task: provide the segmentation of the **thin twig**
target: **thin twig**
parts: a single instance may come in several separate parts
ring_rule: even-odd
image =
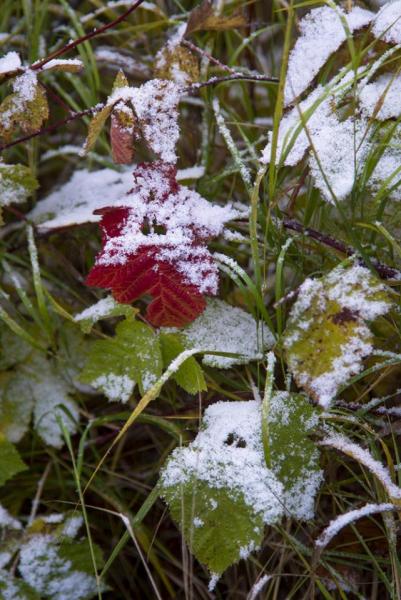
[[[185,46],[192,51],[197,53],[207,58],[210,62],[214,64],[220,68],[232,74],[237,74],[236,70],[223,63],[214,57],[208,52],[204,49],[200,48],[188,40],[183,39],[181,43]]]
[[[305,227],[300,223],[292,219],[285,218],[281,221],[285,228],[295,231],[313,239],[325,245],[334,249],[347,256],[353,256],[357,254],[355,249],[334,238],[309,227]],[[400,271],[389,266],[374,259],[370,261],[380,276],[385,279],[400,279],[401,275]]]
[[[88,116],[92,114],[99,109],[96,107],[92,107],[78,112],[73,113],[67,118],[59,121],[45,128],[39,130],[35,132],[22,137],[0,147],[0,153],[7,149],[19,144],[27,141],[33,138],[44,134],[51,133],[56,130],[60,127],[70,122],[83,117]]]
[[[205,82],[201,82],[195,83],[190,86],[185,90],[188,92],[193,92],[201,88],[206,87],[213,85],[230,81],[240,80],[257,82],[274,83],[278,83],[278,79],[275,77],[261,75],[257,75],[238,73],[230,75],[221,77],[213,77]]]

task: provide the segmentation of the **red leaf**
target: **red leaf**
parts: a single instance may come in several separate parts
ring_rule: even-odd
[[[225,223],[234,213],[213,205],[193,191],[178,185],[175,168],[170,164],[158,162],[139,165],[134,172],[134,186],[124,201],[125,206],[104,208],[96,212],[103,216],[100,224],[103,234],[103,246],[86,281],[88,285],[110,289],[116,300],[122,303],[130,303],[146,294],[153,298],[147,309],[148,320],[156,326],[182,326],[194,320],[205,308],[204,294],[216,294],[218,285],[218,270],[206,244],[207,240],[223,231]]]
[[[203,312],[206,304],[203,297],[194,286],[183,283],[182,276],[172,265],[155,260],[155,249],[149,249],[132,255],[126,263],[115,265],[94,265],[86,280],[87,285],[111,289],[116,300],[122,303],[130,303],[147,293],[154,298],[147,308],[147,318],[155,326],[182,326],[192,321]]]
[[[134,156],[134,117],[132,112],[131,121],[127,120],[125,112],[115,110],[111,117],[110,137],[112,149],[112,157],[114,162],[118,164],[128,164],[132,163]]]

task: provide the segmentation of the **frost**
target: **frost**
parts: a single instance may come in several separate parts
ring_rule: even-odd
[[[377,15],[374,21],[373,20],[372,32],[376,37],[390,43],[401,43],[401,1],[387,2]]]
[[[361,90],[359,94],[361,108],[364,114],[369,117],[373,117],[379,120],[384,120],[394,118],[398,118],[401,114],[400,96],[401,94],[401,76],[386,73],[379,76],[376,81],[366,85]]]
[[[45,63],[45,65],[40,69],[45,71],[47,70],[51,70],[56,68],[60,68],[60,70],[63,70],[63,66],[66,70],[69,69],[74,68],[78,70],[83,68],[83,64],[81,60],[77,59],[53,59]]]
[[[17,70],[21,68],[22,64],[19,54],[13,51],[8,53],[0,58],[0,75],[10,73]]]
[[[163,487],[178,486],[190,481],[194,477],[211,487],[228,489],[234,496],[237,492],[242,495],[247,505],[257,513],[261,513],[266,524],[276,522],[283,513],[282,499],[283,491],[282,485],[271,471],[266,468],[263,450],[261,431],[261,410],[260,403],[253,401],[245,402],[218,402],[207,408],[203,420],[203,427],[192,444],[185,448],[177,448],[172,454],[161,476]]]
[[[62,530],[62,534],[70,538],[75,538],[79,530],[83,524],[83,517],[79,515],[77,516],[73,516],[67,517],[64,523]]]
[[[389,197],[394,200],[400,202],[401,200],[401,188],[399,184],[401,179],[401,141],[396,138],[391,140],[377,162],[368,183],[373,192],[378,192],[382,189],[386,189]]]
[[[324,6],[313,10],[304,17],[299,24],[300,34],[293,49],[290,54],[284,96],[286,105],[292,103],[300,94],[306,90],[327,60],[347,39],[347,33],[343,19],[351,33],[368,25],[375,15],[371,12],[355,6],[347,15],[339,6],[335,9],[328,6]]]
[[[75,316],[74,320],[78,322],[84,320],[88,320],[97,321],[106,316],[115,308],[118,304],[111,295],[105,298],[100,300],[96,303]]]
[[[230,368],[236,364],[245,364],[252,360],[261,360],[265,349],[273,345],[274,339],[268,328],[263,324],[258,324],[250,314],[237,307],[233,307],[221,300],[215,299],[209,299],[205,311],[192,323],[181,331],[187,347],[198,347],[205,350],[238,354],[238,357],[231,357],[204,355],[202,360],[204,364],[219,368]]]
[[[12,104],[2,111],[1,116],[1,123],[6,130],[12,127],[13,120],[15,119],[26,110],[27,106],[34,100],[37,91],[38,83],[36,73],[31,70],[27,70],[22,74],[15,78],[12,85],[14,93]]]
[[[380,504],[367,504],[361,508],[350,511],[332,520],[329,525],[322,533],[314,544],[321,550],[327,546],[330,542],[339,532],[343,528],[359,519],[376,513],[395,510],[396,508],[393,504],[387,503]]]

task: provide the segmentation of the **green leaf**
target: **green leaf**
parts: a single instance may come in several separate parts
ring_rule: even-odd
[[[141,322],[129,318],[117,325],[115,337],[108,339],[95,341],[92,346],[85,366],[80,377],[80,381],[101,390],[112,401],[119,401],[126,402],[132,393],[136,383],[138,383],[141,395],[152,386],[160,376],[162,371],[162,359],[158,337],[150,327]]]
[[[180,487],[164,490],[164,496],[169,505],[172,518],[179,526],[192,552],[200,562],[206,565],[213,574],[221,574],[231,565],[237,562],[243,556],[245,558],[249,551],[259,547],[263,539],[264,526],[263,517],[260,513],[256,514],[252,508],[245,502],[241,494],[233,494],[230,490],[210,487],[203,482],[193,480]]]
[[[3,569],[0,569],[0,598],[6,600],[10,599],[21,600],[41,600],[40,596],[34,589],[21,579],[15,577],[10,573]]]
[[[27,468],[20,456],[14,445],[5,438],[4,434],[0,434],[0,485],[2,485],[9,479],[20,472],[26,470]]]
[[[81,540],[80,541],[68,540],[68,541],[64,538],[59,550],[59,555],[64,559],[71,562],[72,568],[75,570],[82,571],[89,574],[93,574],[93,565],[89,542],[87,539]],[[103,554],[99,546],[93,543],[92,547],[93,549],[97,567],[101,569],[104,565],[104,559]]]
[[[3,324],[0,324],[0,370],[6,370],[25,360],[32,351],[32,347],[20,337],[11,331],[9,327]]]
[[[139,312],[138,309],[126,304],[120,304],[111,296],[109,296],[100,300],[96,303],[75,316],[75,321],[78,322],[81,328],[84,333],[90,333],[94,324],[99,320],[104,319],[121,316],[129,317],[134,316]]]
[[[206,409],[201,429],[193,442],[188,446],[175,449],[161,472],[160,485],[161,494],[169,505],[172,516],[181,529],[185,539],[197,559],[206,565],[212,573],[219,575],[229,566],[259,547],[263,537],[264,525],[276,523],[283,514],[283,487],[273,472],[266,467],[262,442],[261,421],[261,404],[256,401],[239,402],[218,402]]]
[[[319,466],[319,451],[316,445],[309,436],[318,424],[318,412],[306,398],[299,394],[290,394],[283,391],[272,395],[269,409],[268,426],[270,464],[273,471],[284,486],[284,493],[283,502],[289,515],[302,520],[313,519],[315,497],[323,478],[323,474]]]
[[[93,148],[108,118],[113,110],[113,104],[107,104],[97,112],[90,122],[89,125],[88,134],[84,146],[84,152],[87,153]]]
[[[39,186],[37,179],[33,176],[29,167],[20,164],[10,165],[0,162],[0,206],[6,206],[13,203],[23,203]]]
[[[0,432],[5,435],[8,440],[15,443],[19,442],[28,429],[31,419],[34,403],[34,398],[32,394],[30,383],[30,379],[25,377],[23,373],[18,370],[14,372],[6,372],[0,374]]]
[[[366,322],[373,320],[389,311],[392,306],[391,290],[377,280],[369,270],[357,264],[350,267],[338,267],[321,279],[307,279],[300,288],[297,300],[292,308],[283,340],[288,366],[298,385],[304,389],[324,407],[328,406],[341,386],[362,369],[362,360],[372,352],[374,338]]]
[[[204,377],[202,369],[194,357],[190,357],[181,365],[177,371],[173,373],[172,377],[180,387],[182,387],[187,393],[194,394],[207,390],[207,386]],[[160,341],[164,365],[167,367],[179,354],[185,350],[184,346],[178,335],[164,333],[160,333]]]
[[[115,91],[124,87],[128,87],[129,83],[123,71],[123,70],[120,69],[117,74],[113,83],[113,85],[112,92],[116,92]]]

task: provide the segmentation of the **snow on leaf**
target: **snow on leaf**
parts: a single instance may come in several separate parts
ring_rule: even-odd
[[[269,408],[268,423],[269,449],[272,470],[284,486],[284,494],[283,501],[286,511],[290,516],[302,520],[312,519],[315,513],[314,508],[316,494],[323,480],[323,473],[319,467],[319,450],[309,436],[318,423],[318,414],[307,399],[301,395],[279,392],[272,395]]]
[[[111,296],[107,296],[75,316],[74,320],[79,323],[81,328],[84,333],[89,333],[96,322],[102,319],[110,318],[120,316],[127,316],[125,317],[134,316],[138,311],[134,308],[125,304],[120,304]]]
[[[337,201],[345,199],[351,192],[371,147],[365,139],[368,122],[363,119],[356,121],[350,118],[342,122],[332,119],[326,124],[322,124],[313,134],[313,148],[310,152],[309,164],[311,173],[314,179],[315,186],[321,191],[324,198],[333,205]]]
[[[333,8],[326,5],[312,10],[299,23],[300,34],[290,55],[285,86],[284,96],[286,105],[290,104],[307,89],[328,59],[347,39],[347,34],[343,19],[351,33],[366,26],[372,21],[374,14],[359,7],[355,7],[347,14],[340,7]]]
[[[103,247],[87,279],[88,285],[111,289],[117,301],[129,303],[147,293],[154,298],[147,311],[148,319],[156,326],[179,326],[195,319],[205,308],[204,294],[216,295],[218,284],[218,269],[206,244],[210,238],[223,234],[227,222],[239,216],[240,212],[229,205],[222,207],[211,204],[197,193],[177,183],[175,167],[160,162],[138,165],[134,172],[134,186],[127,198],[122,200],[120,208],[102,210]]]
[[[13,203],[23,203],[39,186],[39,184],[29,168],[23,165],[17,164],[13,165],[4,163],[0,161],[0,206],[7,206]]]
[[[77,59],[52,59],[46,63],[42,68],[41,66],[41,71],[57,71],[73,73],[80,72],[83,68],[83,64],[81,60]]]
[[[401,76],[388,73],[384,73],[378,77],[375,81],[366,85],[360,90],[359,95],[360,104],[364,115],[381,121],[386,119],[397,118],[401,115],[401,107],[399,99],[401,94]]]
[[[206,365],[219,368],[229,368],[237,364],[245,364],[253,360],[262,360],[264,351],[273,345],[274,339],[268,328],[263,324],[258,324],[251,315],[238,307],[234,307],[219,299],[208,299],[205,311],[196,320],[181,331],[181,336],[185,345],[189,348],[195,347],[211,351],[238,354],[238,357],[232,357],[209,355],[204,355],[202,362]]]
[[[189,357],[172,375],[172,379],[183,389],[188,393],[193,394],[207,390],[206,384],[202,370],[198,363],[194,357]],[[186,349],[179,336],[168,333],[160,332],[159,336],[164,365],[168,365],[180,354]]]
[[[187,25],[183,22],[174,32],[167,42],[158,52],[155,59],[155,69],[154,67],[155,76],[160,79],[170,79],[183,87],[199,80],[199,71],[198,60],[190,50],[181,44]]]
[[[218,402],[207,408],[204,415],[202,427],[194,441],[187,447],[174,450],[161,473],[161,495],[166,499],[174,519],[182,529],[185,538],[196,557],[207,566],[213,574],[219,575],[229,566],[258,548],[263,538],[263,525],[277,522],[283,514],[282,498],[283,487],[274,474],[265,464],[261,431],[261,405],[255,401],[242,402]]]
[[[18,71],[22,65],[20,57],[18,53],[14,51],[11,51],[6,54],[0,58],[0,80],[6,75]]]
[[[17,371],[16,373],[9,372],[0,374],[0,430],[10,441],[15,443],[19,442],[28,429],[31,419],[32,412],[34,404],[34,399],[30,388],[29,381],[24,375]]]
[[[40,597],[52,600],[88,600],[97,594],[98,589],[96,580],[87,567],[88,556],[90,556],[88,542],[75,542],[64,538],[60,541],[53,534],[37,534],[31,536],[21,547],[18,569],[24,581],[39,593]],[[95,546],[97,557],[101,554]],[[81,560],[85,558],[85,563]]]
[[[365,321],[373,320],[389,311],[392,305],[390,290],[382,284],[364,267],[355,264],[348,268],[340,266],[321,279],[306,279],[300,288],[298,297],[291,311],[284,337],[284,346],[289,368],[299,386],[303,388],[324,407],[328,406],[342,385],[346,384],[349,378],[361,371],[363,359],[373,351],[373,336]]]
[[[175,82],[158,79],[153,79],[138,88],[134,88],[132,94],[131,101],[139,121],[144,138],[151,149],[162,161],[175,163],[177,159],[175,148],[179,136],[178,115],[177,109],[181,94],[181,89]]]
[[[97,222],[101,220],[101,216],[93,212],[105,207],[120,206],[130,202],[128,193],[132,188],[132,169],[126,169],[120,172],[110,169],[103,169],[92,171],[81,169],[74,172],[70,180],[58,187],[45,198],[39,201],[33,210],[29,213],[29,217],[37,223],[39,230],[44,231],[92,222]],[[203,175],[202,167],[196,167],[177,171],[177,181],[199,177]]]
[[[27,469],[26,465],[22,460],[17,450],[13,444],[5,438],[4,434],[0,432],[0,486],[4,484],[8,480],[18,473]]]
[[[6,97],[0,105],[0,137],[4,138],[6,141],[10,139],[14,131],[19,128],[24,132],[29,134],[38,131],[41,127],[43,122],[48,118],[49,110],[45,90],[39,85],[35,72],[31,70],[27,70],[13,80],[13,93]]]
[[[117,325],[115,337],[105,340],[97,340],[91,347],[86,364],[80,376],[80,381],[101,390],[112,401],[126,402],[131,395],[136,383],[138,383],[141,394],[150,389],[162,373],[162,358],[157,336],[149,326],[129,318]]]
[[[399,131],[386,146],[383,152],[376,163],[373,172],[370,177],[368,183],[371,190],[377,193],[381,190],[387,190],[387,195],[393,200],[401,202],[401,188],[399,184],[401,177],[401,152]]]
[[[389,43],[401,43],[401,0],[397,0],[395,1],[386,3],[381,9],[377,15],[373,23],[372,32],[375,37]]]
[[[4,569],[0,569],[0,597],[4,600],[41,600],[40,595],[30,586],[25,582]]]

